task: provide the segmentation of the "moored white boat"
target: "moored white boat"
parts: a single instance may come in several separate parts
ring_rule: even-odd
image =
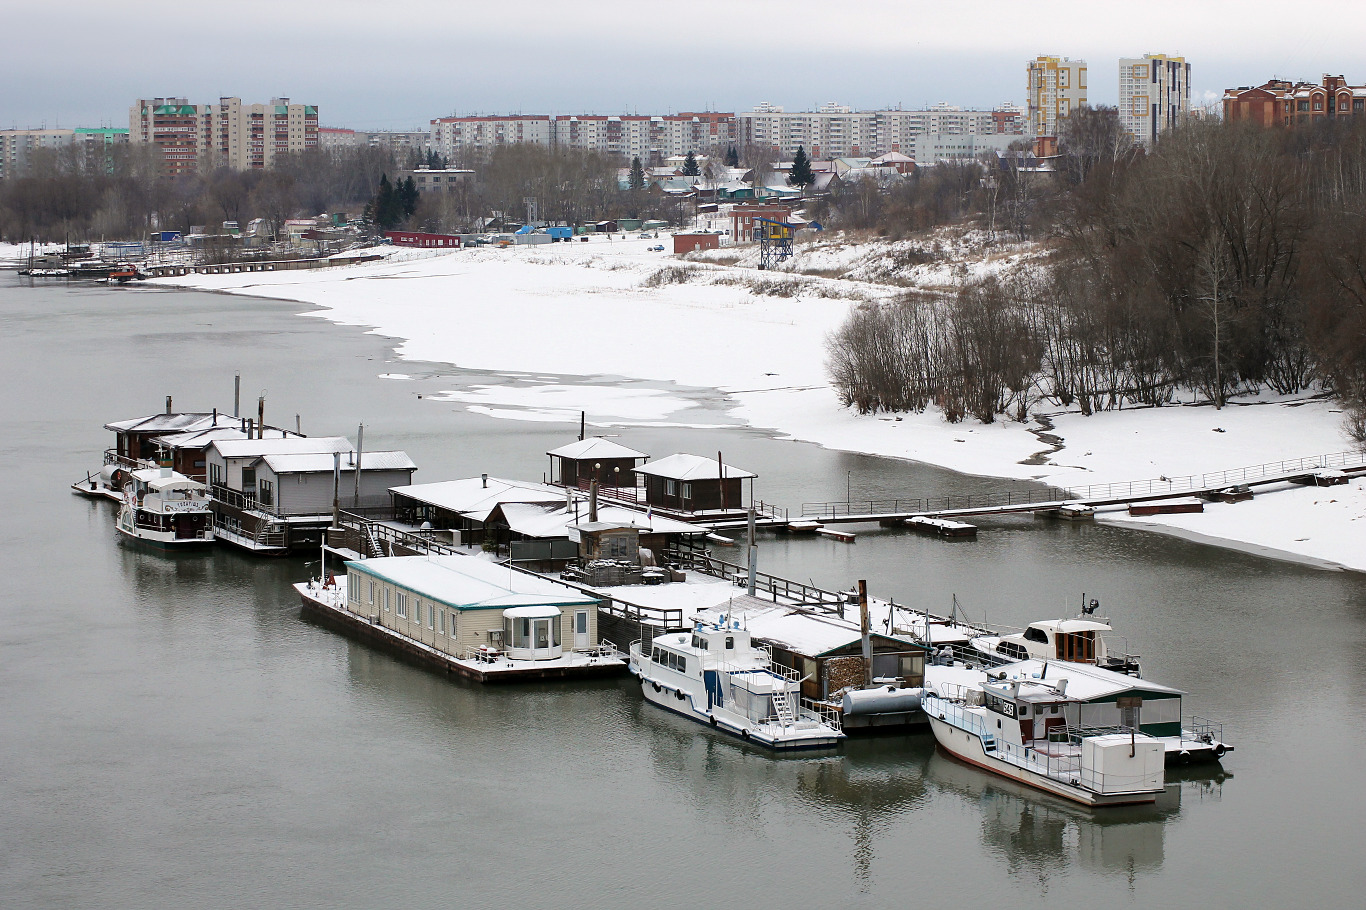
[[[1127,647],[1117,647],[1113,628],[1105,618],[1092,616],[1090,611],[1084,610],[1082,614],[1072,619],[1045,620],[1033,622],[1021,632],[1013,634],[993,634],[974,637],[970,644],[985,663],[1011,662],[1030,658],[1092,664],[1101,668],[1137,677],[1141,675],[1139,655],[1128,653]]]
[[[975,766],[1082,805],[1093,807],[1153,803],[1165,787],[1164,744],[1132,727],[1083,728],[1075,724],[1077,699],[1067,697],[1067,684],[984,676],[979,684],[966,687],[942,686],[924,693],[923,706],[938,744],[948,753]]]
[[[692,632],[673,632],[658,636],[648,643],[634,642],[630,648],[630,671],[640,678],[643,695],[654,704],[759,745],[778,750],[832,748],[845,738],[833,714],[827,719],[801,704],[800,681],[791,671],[773,664],[767,651],[753,646],[748,631],[731,622],[698,623]]]
[[[120,510],[116,519],[116,529],[127,537],[166,548],[181,548],[213,544],[214,537],[210,498],[206,495],[205,485],[166,468],[148,468],[131,472],[125,486]]]

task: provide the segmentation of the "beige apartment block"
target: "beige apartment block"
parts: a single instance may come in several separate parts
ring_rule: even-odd
[[[129,141],[133,143],[151,143],[161,147],[165,172],[170,176],[210,171],[223,166],[238,170],[265,169],[273,165],[278,156],[319,147],[317,106],[293,103],[287,98],[272,99],[268,104],[243,104],[240,98],[223,96],[216,104],[192,105],[184,98],[141,99],[129,108]]]
[[[1151,147],[1159,135],[1175,126],[1190,111],[1190,81],[1191,65],[1182,57],[1173,57],[1162,54],[1148,54],[1138,58],[1120,58],[1119,63],[1119,118],[1124,127],[1143,147]]]
[[[1083,60],[1074,61],[1066,57],[1040,56],[1027,63],[1028,133],[1031,138],[1057,137],[1059,120],[1087,103],[1087,63]]]

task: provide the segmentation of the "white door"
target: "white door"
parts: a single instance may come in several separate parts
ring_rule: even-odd
[[[574,618],[574,649],[584,649],[591,646],[589,634],[589,615],[587,610],[576,611]]]

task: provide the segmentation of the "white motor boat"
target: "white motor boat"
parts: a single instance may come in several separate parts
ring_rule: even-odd
[[[1078,700],[1067,695],[1066,679],[1059,682],[1008,677],[1004,674],[983,676],[978,684],[967,686],[940,685],[937,692],[927,688],[921,700],[939,746],[952,755],[975,766],[1082,805],[1093,807],[1153,803],[1165,787],[1165,750],[1162,742],[1131,727],[1083,728],[1076,724]]]
[[[121,507],[116,520],[116,528],[122,534],[130,538],[166,548],[182,548],[208,545],[214,542],[211,500],[207,495],[205,485],[167,468],[149,468],[131,472],[125,485]]]
[[[778,750],[832,748],[845,738],[835,714],[826,719],[801,703],[799,679],[790,670],[773,665],[769,651],[752,645],[749,632],[735,622],[718,621],[710,623],[699,622],[691,632],[673,632],[658,636],[648,643],[634,642],[630,649],[630,671],[640,678],[644,696],[654,704],[759,745]]]
[[[1020,633],[1005,635],[983,635],[972,639],[971,646],[985,664],[1002,663],[1031,659],[1092,664],[1103,669],[1136,677],[1141,676],[1139,656],[1115,645],[1114,630],[1107,619],[1093,615],[1099,604],[1093,599],[1077,618],[1039,621],[1032,623]]]

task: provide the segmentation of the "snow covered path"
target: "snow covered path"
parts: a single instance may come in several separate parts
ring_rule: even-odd
[[[1346,451],[1351,448],[1334,403],[1318,400],[1237,402],[1221,410],[1190,406],[1129,410],[1084,417],[1074,412],[1050,415],[1051,428],[1041,423],[949,424],[938,414],[860,416],[841,408],[825,376],[825,338],[860,300],[894,292],[858,282],[759,274],[751,270],[684,263],[648,249],[656,240],[591,241],[499,250],[484,248],[328,270],[184,277],[157,282],[310,303],[326,309],[317,315],[399,339],[398,356],[484,370],[587,377],[615,376],[721,389],[735,402],[734,414],[751,425],[831,448],[921,461],[972,474],[1027,479],[1068,487],[1216,471],[1293,458]],[[1366,570],[1366,479],[1344,486],[1260,494],[1253,502],[1209,506],[1204,514],[1133,519],[1122,513],[1101,514],[1102,519],[1314,564]],[[458,399],[485,414],[534,420],[559,419],[583,406],[598,423],[666,419],[690,405],[658,390],[627,390],[608,380],[595,387],[559,385],[552,379],[530,387],[488,387]],[[754,280],[795,282],[792,297],[754,293]],[[678,283],[654,277],[665,268],[706,269],[700,280]],[[1043,431],[1062,440],[1058,448],[1037,436]]]

